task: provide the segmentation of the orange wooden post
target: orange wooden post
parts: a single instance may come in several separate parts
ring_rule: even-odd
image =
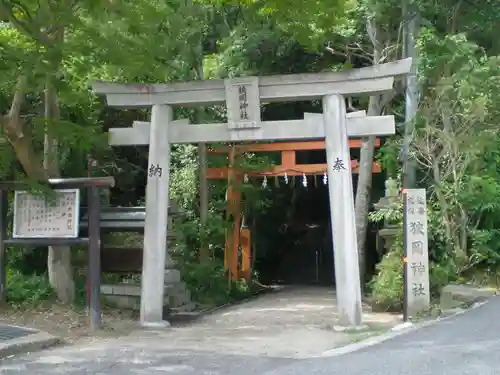
[[[233,191],[234,169],[233,170],[234,154],[234,147],[231,147],[229,154],[229,168],[224,168],[225,171],[227,171],[227,177],[228,181],[227,188],[226,200],[227,204],[226,216],[226,220],[230,219],[232,212],[231,207],[232,209]],[[230,230],[226,229],[225,241],[224,258],[224,270],[228,273],[231,263],[232,259],[230,259],[231,252],[229,250],[231,247],[232,235],[231,237],[229,231]]]
[[[233,214],[234,220],[234,224],[232,228],[232,238],[230,250],[232,262],[231,263],[231,270],[232,280],[238,280],[239,277],[238,272],[239,259],[238,255],[238,251],[240,244],[240,238],[241,216],[240,211],[241,201],[241,193],[238,191],[234,191],[234,197],[232,207]]]
[[[247,228],[241,228],[240,233],[240,242],[242,259],[241,266],[241,275],[246,281],[250,281],[251,277],[251,260],[252,256],[251,245],[251,231]]]
[[[236,150],[234,146],[230,152],[229,158],[228,181],[227,200],[229,206],[225,216],[229,219],[232,218],[232,226],[231,231],[226,231],[226,236],[224,258],[224,267],[227,272],[231,271],[231,279],[235,281],[238,277],[238,260],[239,234],[241,223],[240,209],[241,203],[241,194],[237,186],[241,181],[241,176],[237,173],[235,173],[234,165],[236,156]]]
[[[229,220],[232,216],[232,227],[226,233],[224,260],[225,270],[228,271],[231,269],[232,280],[236,280],[238,276],[238,258],[239,236],[239,230],[241,225],[240,208],[240,204],[241,194],[238,192],[232,186],[228,188],[228,206],[226,216]]]
[[[286,150],[281,152],[281,166],[286,169],[292,169],[295,167],[296,163],[296,151],[294,150]]]

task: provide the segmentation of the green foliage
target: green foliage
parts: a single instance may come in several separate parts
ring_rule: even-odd
[[[402,261],[403,255],[403,251],[401,238],[398,238],[389,252],[385,254],[381,261],[376,267],[376,275],[369,284],[372,295],[372,302],[379,308],[385,310],[401,311],[403,298],[403,265]]]
[[[401,171],[401,160],[402,138],[397,136],[396,136],[388,142],[384,143],[380,148],[376,154],[376,158],[386,172],[388,176],[394,178],[398,177]]]
[[[54,298],[54,294],[52,289],[50,286],[46,275],[40,275],[34,274],[30,275],[26,275],[14,269],[8,269],[7,276],[7,301],[12,304],[17,305],[24,305],[35,306]]]
[[[369,220],[376,223],[385,223],[389,225],[401,224],[403,217],[401,202],[397,201],[391,203],[387,206],[371,212],[369,214]]]
[[[201,264],[196,260],[191,262],[181,262],[179,265],[182,271],[183,279],[191,293],[193,299],[204,308],[209,308],[222,305],[243,299],[247,297],[251,294],[251,287],[243,280],[232,283],[232,288],[228,288],[227,276],[225,274],[222,261],[218,260],[211,260]]]
[[[478,270],[486,270],[491,273],[500,266],[499,232],[498,228],[500,177],[497,166],[499,140],[497,126],[500,103],[498,56],[491,55],[466,33],[454,32],[443,34],[439,27],[426,27],[421,30],[419,42],[419,74],[422,93],[422,98],[410,149],[410,154],[418,165],[419,186],[428,189],[428,218],[431,292],[436,295],[442,286],[451,281],[462,280]],[[398,248],[394,248],[386,255],[378,268],[378,273],[373,282],[374,299],[395,307],[400,303],[399,294],[401,290],[398,282],[401,270],[397,260]],[[379,155],[379,159],[393,177],[400,173],[398,163],[401,147],[401,139],[395,138],[385,144]],[[371,214],[371,219],[377,221],[392,213],[382,211]],[[392,211],[393,223],[398,223],[398,215]],[[471,13],[463,18],[472,18],[477,12],[471,9]],[[426,2],[422,1],[425,12],[432,11],[426,8]]]
[[[306,6],[297,6],[297,3],[289,0],[268,0],[264,1],[248,0],[236,2],[232,0],[219,0],[214,3],[225,4],[241,4],[243,15],[246,21],[251,24],[263,20],[268,20],[279,26],[284,31],[298,40],[304,45],[310,47],[316,47],[325,42],[326,38],[334,32],[338,31],[350,21],[346,15],[347,12],[355,6],[356,2],[351,0],[317,1],[310,3]]]

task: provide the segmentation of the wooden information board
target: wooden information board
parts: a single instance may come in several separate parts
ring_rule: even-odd
[[[15,191],[14,208],[13,233],[13,238],[78,238],[79,222],[80,189],[62,189],[60,190],[54,190],[56,194],[55,202],[48,201],[42,197],[31,194],[26,191]]]

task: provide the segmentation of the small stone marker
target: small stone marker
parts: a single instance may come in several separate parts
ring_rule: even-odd
[[[405,272],[406,276],[405,280],[406,316],[413,317],[417,314],[428,309],[430,304],[429,275],[428,240],[427,225],[426,189],[406,189],[404,193],[404,225],[405,247]]]
[[[78,238],[79,222],[80,189],[61,189],[55,191],[56,195],[55,202],[51,202],[40,196],[36,196],[26,191],[16,191],[14,201],[13,238]]]

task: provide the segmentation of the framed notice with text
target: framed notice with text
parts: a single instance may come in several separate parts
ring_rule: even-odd
[[[34,195],[26,191],[15,191],[14,203],[13,234],[12,238],[77,238],[79,230],[80,189],[60,189],[54,191],[56,195],[55,201],[48,200],[41,196]]]

